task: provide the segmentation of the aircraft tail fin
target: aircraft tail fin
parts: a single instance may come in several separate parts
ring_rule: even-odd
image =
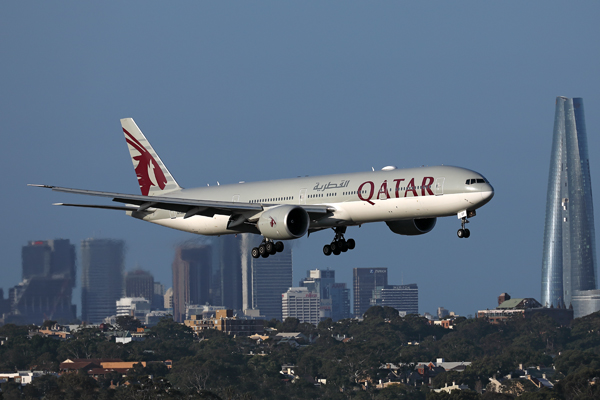
[[[153,196],[181,189],[175,180],[132,118],[121,119],[121,123],[141,191],[143,196]]]

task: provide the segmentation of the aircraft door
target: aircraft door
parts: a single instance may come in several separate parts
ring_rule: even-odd
[[[443,195],[443,187],[445,179],[445,177],[439,177],[436,179],[435,188],[435,195],[438,196]]]
[[[304,188],[300,190],[299,199],[299,204],[306,204],[306,198],[307,190],[308,189]]]
[[[232,202],[239,202],[240,198],[240,195],[238,194],[234,195],[233,194]]]

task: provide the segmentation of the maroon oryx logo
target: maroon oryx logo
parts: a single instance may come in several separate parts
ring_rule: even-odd
[[[133,137],[126,129],[122,129],[127,136],[125,141],[139,152],[139,155],[132,158],[138,162],[138,163],[135,169],[142,195],[147,196],[150,190],[151,186],[157,186],[164,190],[167,180],[157,162],[138,140]]]
[[[277,223],[276,222],[273,218],[274,217],[268,217],[271,219],[270,223],[270,227],[274,227]]]

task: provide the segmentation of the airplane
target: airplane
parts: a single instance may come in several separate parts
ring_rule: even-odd
[[[401,235],[421,235],[429,232],[435,227],[437,218],[456,215],[462,226],[457,232],[458,238],[468,238],[471,231],[464,226],[478,209],[490,201],[494,195],[494,189],[486,178],[472,170],[451,166],[436,166],[404,169],[388,166],[381,170],[309,177],[231,184],[184,189],[175,180],[132,118],[124,118],[121,123],[142,195],[126,194],[31,184],[29,186],[48,188],[54,191],[111,198],[122,205],[103,205],[59,203],[53,205],[120,210],[132,217],[167,227],[202,235],[217,235],[251,233],[263,236],[261,244],[250,251],[253,258],[268,257],[284,250],[283,240],[293,240],[327,228],[334,231],[334,239],[322,248],[325,256],[338,255],[356,247],[354,239],[344,239],[347,227],[384,221],[392,232]]]

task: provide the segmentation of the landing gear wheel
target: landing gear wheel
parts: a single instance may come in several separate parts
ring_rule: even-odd
[[[457,236],[460,238],[466,238],[470,237],[470,233],[469,229],[466,229],[465,226],[469,222],[466,217],[462,217],[464,218],[461,218],[461,230],[460,228],[457,232]]]
[[[340,253],[340,249],[337,241],[334,241],[329,245],[332,252],[336,255]],[[337,254],[336,253],[337,250]]]
[[[276,254],[275,244],[274,243],[269,241],[270,242],[265,243],[265,247],[268,254],[272,255]]]
[[[266,246],[263,244],[261,244],[258,248],[259,253],[263,258],[267,258],[269,254],[266,249]]]
[[[255,247],[251,250],[251,254],[253,258],[259,258],[260,256],[259,249],[256,247]]]
[[[344,233],[347,231],[345,226],[331,228],[335,231],[335,237],[329,245],[325,245],[323,249],[324,254],[327,255],[333,254],[338,255],[343,252],[346,252],[355,248],[355,243],[354,239],[350,239],[346,240],[344,237]]]
[[[284,249],[284,243],[280,241],[279,241],[275,243],[275,248],[277,252],[282,252]]]
[[[349,247],[346,241],[342,239],[337,243],[339,243],[341,252],[347,252],[349,248]]]

